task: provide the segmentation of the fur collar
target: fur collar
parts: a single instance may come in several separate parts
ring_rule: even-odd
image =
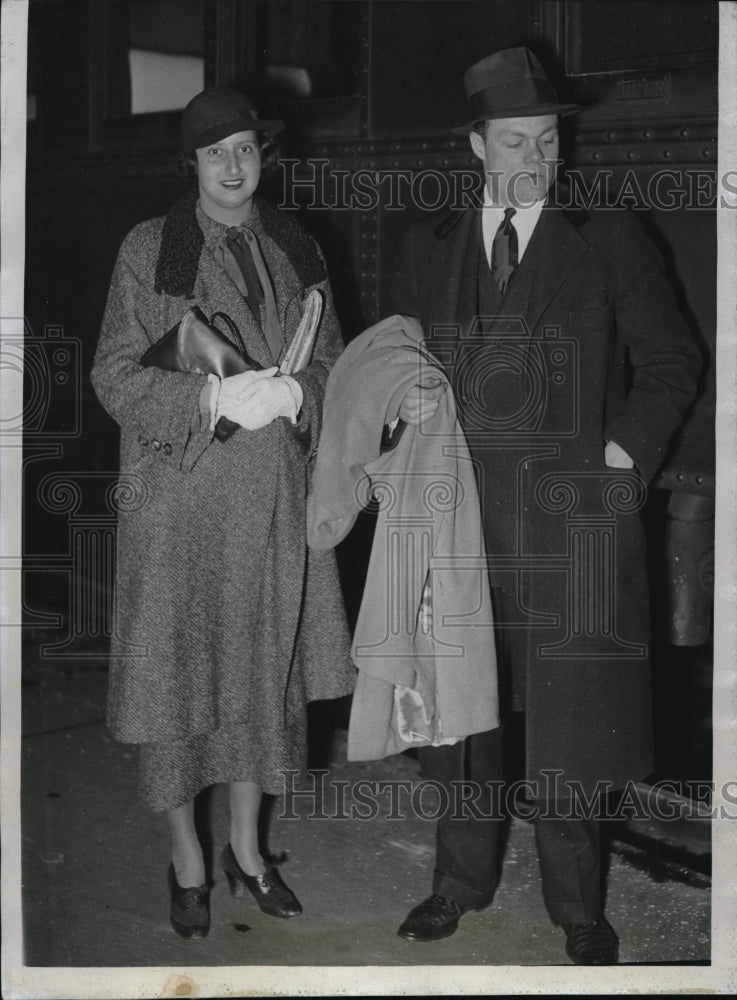
[[[196,187],[178,200],[165,218],[156,270],[155,292],[192,298],[201,254],[204,245],[204,237],[197,220],[195,208],[198,194]],[[313,240],[292,217],[273,208],[262,199],[257,197],[259,217],[264,231],[284,252],[305,289],[326,279],[325,267]]]

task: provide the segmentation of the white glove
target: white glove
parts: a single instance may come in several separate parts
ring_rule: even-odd
[[[224,416],[249,430],[257,430],[269,425],[276,417],[284,416],[294,424],[303,400],[302,388],[291,376],[276,376],[277,366],[268,369],[243,373],[223,380],[217,406],[217,419]]]
[[[257,370],[249,370],[221,380],[220,394],[223,400],[235,402],[243,398],[247,389],[260,379],[273,377],[279,369],[275,366],[270,368]]]

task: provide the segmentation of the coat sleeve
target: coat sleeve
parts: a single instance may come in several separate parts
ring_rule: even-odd
[[[664,460],[670,439],[681,423],[696,394],[697,381],[702,365],[701,354],[685,319],[678,309],[673,291],[664,275],[660,255],[631,212],[623,212],[616,261],[616,286],[615,309],[616,335],[626,348],[632,375],[631,386],[622,407],[608,418],[605,436],[620,445],[631,457],[646,483],[651,480]]]
[[[299,384],[303,393],[302,406],[295,430],[299,436],[310,442],[311,450],[316,450],[321,428],[323,398],[328,375],[335,362],[342,352],[344,346],[329,280],[327,278],[305,290],[305,297],[315,287],[322,292],[324,299],[323,313],[310,364],[304,369],[293,376]]]
[[[100,402],[120,426],[122,449],[139,447],[153,461],[163,461],[188,471],[213,439],[208,420],[200,413],[199,395],[207,381],[207,376],[142,367],[139,360],[149,346],[165,334],[172,324],[171,311],[164,308],[164,298],[153,291],[153,272],[157,252],[146,237],[145,223],[132,231],[123,243],[114,269],[100,336],[91,374],[91,380]]]
[[[401,243],[401,256],[394,262],[392,278],[386,304],[382,311],[382,315],[391,315],[398,314],[417,318],[421,317],[418,271],[416,260],[418,252],[419,232],[415,227],[406,232]]]

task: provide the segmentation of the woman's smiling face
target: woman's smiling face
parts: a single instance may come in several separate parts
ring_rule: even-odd
[[[259,183],[261,172],[261,157],[256,131],[243,131],[231,135],[215,143],[196,149],[197,170],[201,207],[208,216],[226,225],[236,225],[245,221],[250,216],[251,202]]]

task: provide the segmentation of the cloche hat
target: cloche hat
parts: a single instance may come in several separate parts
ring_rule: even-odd
[[[260,120],[252,102],[234,88],[214,88],[198,93],[186,106],[182,114],[182,148],[186,152],[217,142],[235,133],[243,131],[260,131],[275,135],[284,129],[284,123],[279,120]]]
[[[538,116],[552,114],[565,115],[574,113],[581,109],[579,105],[562,103],[536,56],[527,47],[517,47],[498,51],[474,63],[464,74],[463,82],[469,106],[470,118],[466,123],[450,130],[458,134],[468,134],[477,121],[505,118]]]

